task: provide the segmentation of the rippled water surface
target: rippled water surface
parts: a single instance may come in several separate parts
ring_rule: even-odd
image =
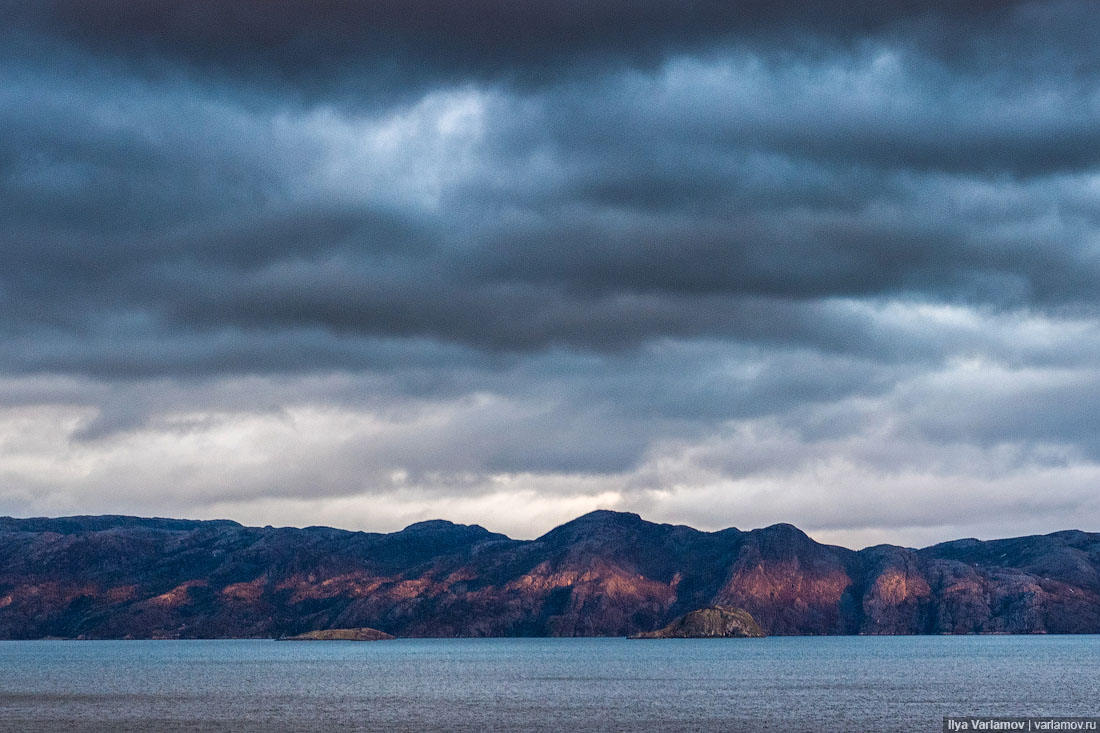
[[[241,641],[0,642],[0,728],[7,730],[276,730],[483,731],[490,730],[939,731],[945,714],[1100,716],[1100,636],[988,637],[794,637],[747,640],[504,639],[454,640],[401,640],[376,643]]]

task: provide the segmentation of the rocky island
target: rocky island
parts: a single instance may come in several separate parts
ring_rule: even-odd
[[[693,611],[678,618],[666,626],[658,630],[630,635],[630,639],[708,638],[761,638],[767,636],[750,614],[743,609],[727,606],[713,606]]]
[[[318,630],[281,638],[282,641],[372,641],[391,640],[397,638],[389,634],[369,627],[362,627],[358,628]]]

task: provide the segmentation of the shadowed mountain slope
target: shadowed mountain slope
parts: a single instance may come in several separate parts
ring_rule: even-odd
[[[600,510],[571,521],[532,541],[516,541],[484,529],[437,520],[418,523],[389,535],[324,528],[252,528],[235,523],[105,516],[52,519],[0,519],[0,638],[82,637],[110,638],[279,637],[320,629],[373,627],[398,636],[625,635],[657,629],[695,609],[719,605],[746,609],[768,634],[943,633],[1100,633],[1100,535],[1075,531],[994,541],[960,540],[918,550],[883,545],[856,551],[817,543],[793,526],[783,524],[744,532],[733,528],[708,534],[688,527],[646,522],[635,515]]]

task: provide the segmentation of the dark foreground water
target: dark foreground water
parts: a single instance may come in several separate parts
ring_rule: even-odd
[[[507,639],[463,640],[402,640],[376,643],[240,641],[0,642],[0,730],[183,730],[574,731],[695,730],[736,731],[939,731],[945,714],[1100,716],[1100,636],[995,637],[809,637],[744,640]]]

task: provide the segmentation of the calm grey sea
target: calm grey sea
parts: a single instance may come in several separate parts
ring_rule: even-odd
[[[377,643],[240,641],[0,642],[0,728],[7,730],[168,730],[589,731],[680,730],[739,731],[939,731],[945,714],[1100,716],[1100,636],[938,637],[796,637],[743,640],[508,639],[450,640],[401,640]]]

